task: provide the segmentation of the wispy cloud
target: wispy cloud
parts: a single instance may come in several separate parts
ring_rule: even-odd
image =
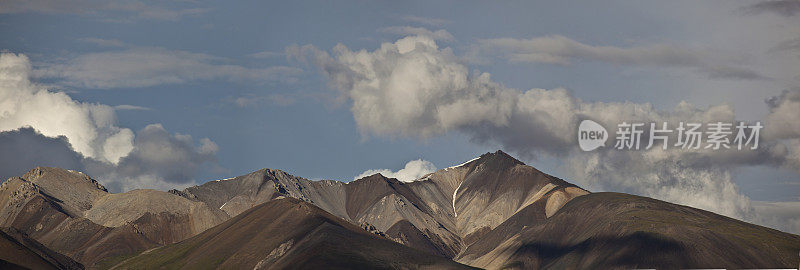
[[[526,39],[506,38],[488,39],[480,40],[473,50],[471,57],[478,59],[497,56],[513,62],[544,63],[548,64],[569,65],[574,62],[585,61],[592,61],[620,65],[684,68],[689,68],[707,75],[710,78],[723,79],[761,80],[769,78],[739,63],[738,56],[732,57],[705,50],[697,50],[670,44],[655,44],[624,47],[586,44],[560,35],[552,35]]]
[[[187,16],[193,16],[205,13],[210,9],[195,6],[193,2],[169,2],[132,0],[112,1],[90,0],[64,1],[34,0],[7,0],[0,2],[0,13],[36,13],[59,14],[71,14],[95,17],[106,21],[119,22],[128,22],[140,20],[158,20],[175,21]]]
[[[119,105],[112,107],[116,110],[130,110],[147,111],[152,110],[152,108],[139,106],[124,104],[123,105]]]
[[[405,36],[409,35],[426,36],[431,38],[435,40],[446,41],[450,42],[455,40],[454,36],[447,31],[443,29],[432,31],[425,28],[420,27],[402,26],[395,26],[391,27],[387,27],[379,29],[380,32],[395,34]]]
[[[90,37],[86,38],[81,38],[77,40],[81,42],[93,44],[102,47],[122,47],[127,45],[123,42],[119,40],[113,39],[105,39],[99,38]]]
[[[262,59],[273,58],[285,56],[286,55],[282,52],[264,51],[263,51],[247,55],[250,57]]]
[[[450,21],[442,19],[434,18],[423,17],[411,15],[407,15],[407,16],[400,17],[403,21],[420,24],[431,26],[441,27],[442,26],[449,23]]]
[[[749,5],[741,8],[744,13],[752,15],[755,14],[759,14],[767,12],[776,14],[787,17],[791,17],[800,14],[800,1],[796,0],[771,0],[769,1],[765,1]]]
[[[754,200],[753,205],[756,211],[761,214],[764,223],[771,224],[775,224],[778,229],[789,232],[795,233],[800,232],[800,201],[786,202],[777,202],[755,201]]]
[[[291,83],[297,80],[295,76],[302,72],[298,68],[282,66],[274,66],[263,68],[253,68],[232,64],[230,59],[218,57],[207,54],[190,52],[179,50],[171,50],[159,47],[133,47],[121,50],[86,54],[58,62],[42,64],[36,71],[37,77],[55,79],[57,83],[68,86],[101,89],[146,87],[167,84],[181,84],[195,81],[222,80],[238,83],[255,83],[259,84],[273,82]]]
[[[238,97],[234,98],[227,98],[224,100],[241,108],[254,107],[265,104],[280,106],[288,106],[293,104],[296,102],[296,98],[288,95],[282,94],[269,94],[271,95],[259,96],[251,95]]]
[[[779,44],[769,50],[769,52],[775,52],[792,51],[796,51],[800,52],[800,37],[792,39],[791,39],[780,42]]]

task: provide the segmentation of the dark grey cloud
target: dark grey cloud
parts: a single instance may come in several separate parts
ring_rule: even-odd
[[[32,168],[39,166],[56,167],[84,172],[98,179],[112,191],[117,192],[138,188],[166,188],[194,184],[194,177],[202,166],[215,167],[217,145],[207,139],[201,139],[198,146],[189,135],[170,134],[158,124],[148,126],[137,133],[134,150],[117,164],[87,158],[73,150],[67,138],[63,136],[55,138],[44,136],[31,127],[26,127],[10,131],[0,132],[0,182],[15,176],[20,176]]]
[[[203,163],[214,162],[217,149],[217,145],[207,139],[200,140],[201,145],[197,146],[191,136],[178,134],[174,135],[170,134],[160,124],[152,124],[137,132],[134,144],[134,149],[131,154],[123,158],[117,166],[117,171],[121,174],[127,176],[135,176],[143,174],[149,174],[161,176],[166,182],[185,183],[193,180],[194,175]]]
[[[39,166],[57,167],[75,170],[84,170],[83,161],[84,157],[72,149],[66,137],[62,136],[55,138],[45,136],[30,127],[25,127],[16,130],[0,132],[0,181],[4,181],[10,177],[16,176],[20,176],[32,168]]]
[[[104,185],[112,191],[123,191],[140,188],[149,188],[166,189],[195,184],[195,176],[201,170],[209,168],[217,168],[216,161],[216,154],[218,147],[215,143],[206,138],[199,140],[199,145],[190,135],[176,134],[171,134],[159,124],[151,124],[136,133],[133,150],[116,165],[87,159],[84,163],[88,174],[102,180]]]
[[[135,188],[174,188],[178,184],[189,184],[204,163],[214,166],[217,146],[207,138],[200,139],[198,146],[189,135],[170,134],[159,124],[148,125],[134,137],[134,131],[116,126],[115,110],[132,109],[142,110],[147,108],[129,105],[122,105],[115,108],[105,105],[78,102],[65,93],[52,92],[30,80],[31,65],[27,57],[3,52],[0,56],[0,132],[4,132],[0,144],[0,177],[18,176],[36,166],[52,166],[83,171],[99,180],[113,191],[123,191]]]
[[[768,12],[777,14],[782,16],[789,17],[794,16],[800,13],[800,1],[796,0],[772,0],[770,1],[765,1],[753,4],[742,8],[743,11],[747,14],[758,14]]]

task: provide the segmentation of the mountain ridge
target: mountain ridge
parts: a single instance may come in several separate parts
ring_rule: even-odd
[[[124,262],[146,250],[149,254],[163,247],[173,247],[247,215],[253,215],[253,209],[278,200],[296,200],[348,224],[344,231],[325,225],[318,229],[330,233],[330,238],[320,234],[311,242],[327,247],[352,233],[367,234],[411,248],[410,255],[418,252],[476,267],[491,268],[578,268],[707,267],[718,265],[729,267],[792,267],[800,247],[800,237],[731,219],[705,211],[638,196],[616,193],[592,193],[562,179],[545,173],[499,150],[481,155],[462,164],[438,170],[410,182],[403,182],[377,173],[347,183],[333,180],[312,181],[280,170],[264,168],[241,176],[212,181],[180,190],[161,191],[137,190],[121,193],[109,193],[96,181],[82,173],[55,168],[37,167],[20,177],[12,178],[0,185],[0,214],[5,221],[1,226],[15,227],[53,250],[71,257],[90,268],[102,268]],[[246,264],[264,267],[278,266],[278,259],[298,247],[300,239],[276,243],[269,248],[275,253],[247,257]],[[369,263],[389,255],[357,253]],[[671,253],[659,256],[648,244],[660,245]],[[724,256],[725,252],[748,258],[744,260]],[[274,213],[262,212],[248,219],[257,219]],[[299,256],[292,260],[309,262],[310,258]],[[735,228],[743,233],[730,233],[729,228]],[[639,257],[652,257],[652,260],[638,260]],[[712,252],[697,250],[698,245]],[[598,256],[615,259],[597,260]],[[620,250],[610,254],[608,249]]]

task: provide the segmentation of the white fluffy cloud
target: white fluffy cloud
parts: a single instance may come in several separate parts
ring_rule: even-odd
[[[115,109],[107,105],[82,103],[74,100],[65,93],[51,92],[30,80],[31,66],[27,56],[2,52],[0,56],[0,144],[12,144],[16,147],[27,148],[10,151],[0,151],[0,160],[11,160],[15,161],[0,163],[0,173],[15,172],[23,166],[53,165],[81,169],[100,180],[115,192],[135,188],[160,188],[190,184],[193,177],[203,164],[214,162],[218,146],[207,138],[201,139],[197,145],[190,135],[170,134],[159,124],[149,125],[135,134],[129,129],[116,126]],[[26,153],[34,150],[38,153]]]
[[[403,182],[410,182],[416,180],[425,175],[433,172],[437,169],[434,164],[428,161],[418,159],[410,161],[405,164],[405,167],[395,172],[388,169],[373,169],[365,171],[352,179],[355,180],[379,173],[384,176],[390,178],[395,178]]]
[[[27,56],[4,53],[0,56],[0,131],[14,130],[22,127],[31,126],[44,135],[50,137],[64,136],[68,138],[73,148],[84,156],[109,162],[116,163],[133,149],[133,134],[131,130],[115,126],[116,119],[114,109],[106,105],[81,103],[73,100],[66,94],[51,92],[44,88],[31,82],[30,77],[32,69]]]
[[[590,153],[580,152],[577,147],[577,127],[580,120],[593,119],[612,131],[621,122],[668,122],[674,127],[681,121],[705,123],[735,121],[734,109],[726,104],[701,108],[683,101],[670,111],[659,111],[649,104],[625,102],[585,102],[573,96],[565,89],[532,89],[524,91],[505,87],[491,80],[489,73],[471,72],[449,48],[439,48],[434,39],[426,36],[409,36],[392,43],[385,43],[373,51],[353,51],[342,45],[336,45],[331,55],[310,45],[288,48],[286,52],[300,60],[314,63],[329,80],[331,85],[352,102],[351,110],[360,130],[367,135],[425,138],[454,131],[469,135],[474,141],[499,143],[506,149],[528,157],[550,155],[564,159],[572,180],[593,190],[612,190],[644,195],[710,210],[730,216],[755,220],[749,198],[741,194],[730,176],[737,167],[751,165],[767,165],[800,171],[800,162],[792,162],[800,153],[800,143],[790,143],[800,136],[787,121],[791,116],[800,114],[800,110],[790,103],[790,93],[772,100],[773,112],[763,124],[780,127],[786,133],[779,137],[790,140],[774,140],[765,132],[758,150],[695,150],[671,149],[664,151],[659,147],[646,151],[613,151],[606,148]],[[567,60],[575,55],[589,54],[599,58],[605,57],[607,51],[630,61],[658,62],[676,55],[667,48],[662,48],[667,54],[647,57],[649,49],[584,48],[579,44],[572,44],[579,47],[565,52],[554,49],[549,56],[536,56],[558,62]],[[678,57],[674,65],[702,66],[685,57]],[[641,49],[643,56],[635,56]]]

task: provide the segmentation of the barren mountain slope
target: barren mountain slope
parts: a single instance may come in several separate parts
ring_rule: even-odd
[[[436,209],[439,216],[449,219],[443,223],[453,226],[454,230],[463,238],[494,228],[523,208],[544,198],[547,202],[541,206],[549,213],[553,213],[574,197],[588,194],[588,192],[558,178],[546,174],[517,160],[501,151],[485,154],[464,164],[437,171],[409,185],[432,209]]]
[[[29,237],[19,230],[12,228],[0,228],[0,269],[83,269],[83,266],[66,256],[53,251]]]
[[[213,181],[181,191],[174,190],[170,192],[194,200],[204,202],[213,208],[219,208],[230,214],[237,214],[254,206],[281,196],[291,197],[312,203],[326,211],[368,230],[381,234],[385,234],[401,243],[436,254],[449,257],[454,256],[460,248],[460,239],[442,225],[437,218],[433,217],[426,204],[404,183],[377,174],[347,183],[327,180],[313,181],[291,175],[279,170],[263,169],[246,175],[225,180]],[[412,227],[402,232],[390,228],[401,221]]]
[[[186,269],[209,268],[254,269],[394,269],[400,268],[407,269],[427,268],[446,269],[464,269],[469,268],[442,257],[436,256],[412,249],[370,233],[309,203],[292,198],[281,197],[248,210],[226,222],[187,240],[146,252],[122,263],[117,268],[126,269],[181,268]]]
[[[212,208],[218,208],[233,216],[253,206],[280,196],[288,196],[312,203],[333,214],[373,232],[384,235],[400,243],[425,251],[452,258],[467,246],[465,240],[474,241],[483,233],[495,227],[524,207],[538,200],[547,200],[542,206],[552,213],[572,198],[589,193],[560,179],[548,175],[526,165],[501,151],[488,153],[461,165],[437,171],[411,183],[405,183],[377,174],[346,183],[335,181],[312,181],[291,175],[279,170],[264,169],[242,176],[224,180],[213,181],[181,191],[174,190],[170,192],[190,199],[204,202]]]
[[[140,190],[119,194],[109,194],[99,183],[82,173],[55,168],[37,167],[23,176],[9,179],[0,186],[0,226],[14,227],[59,253],[67,255],[89,267],[101,262],[135,254],[149,248],[182,240],[222,222],[229,217],[221,211],[211,211],[205,204],[191,201],[165,192],[149,190]]]
[[[455,259],[469,265],[490,269],[505,268],[521,269],[544,268],[560,269],[569,268],[587,269],[676,268],[788,268],[798,266],[800,246],[800,236],[790,234],[729,218],[706,211],[648,198],[619,193],[594,193],[573,199],[562,207],[557,213],[545,219],[546,214],[534,204],[526,208],[484,236]]]
[[[800,237],[721,216],[709,212],[652,199],[617,193],[592,193],[526,165],[501,151],[482,155],[460,165],[440,170],[408,183],[376,174],[347,183],[329,180],[312,181],[277,170],[263,169],[243,176],[210,182],[178,191],[137,190],[119,194],[110,194],[94,180],[80,173],[53,168],[37,168],[19,178],[13,178],[0,185],[0,225],[15,227],[48,247],[71,257],[89,267],[114,264],[147,249],[180,241],[198,233],[196,237],[140,255],[124,264],[137,267],[217,265],[223,267],[322,267],[426,267],[430,264],[458,267],[442,258],[449,258],[468,265],[493,269],[567,268],[790,267],[798,266]],[[422,266],[410,263],[422,259]],[[387,250],[401,250],[396,254]]]

